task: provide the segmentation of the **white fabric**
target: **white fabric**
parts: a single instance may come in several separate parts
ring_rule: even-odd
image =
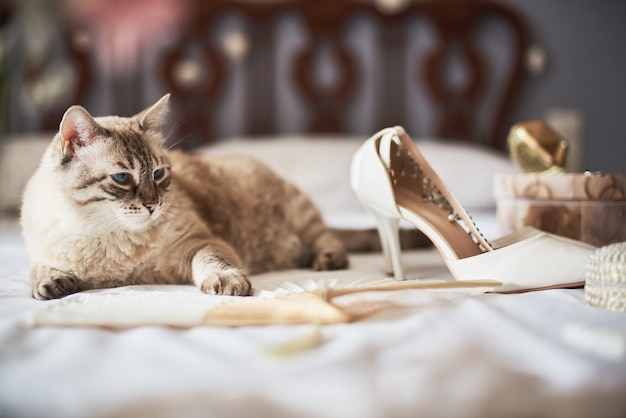
[[[27,257],[15,222],[0,222],[0,417],[199,417],[222,416],[286,417],[404,417],[429,416],[498,417],[508,416],[597,417],[624,417],[626,412],[626,316],[586,305],[583,290],[558,290],[512,295],[480,294],[457,291],[409,291],[369,295],[394,302],[399,306],[354,323],[329,326],[283,326],[231,328],[201,327],[182,329],[147,325],[124,330],[83,327],[30,327],[27,321],[37,312],[61,304],[64,300],[43,302],[30,298]],[[255,288],[273,289],[285,281],[299,283],[336,278],[345,283],[360,279],[382,279],[382,258],[378,255],[351,256],[352,269],[344,272],[316,273],[303,270],[262,275],[253,279]],[[152,294],[172,293],[170,300],[189,297],[172,315],[192,315],[203,295],[191,286],[137,286],[88,292],[89,297],[122,295],[145,298]],[[438,254],[430,249],[403,254],[409,278],[451,278]],[[295,340],[308,341],[319,332],[319,342],[288,356],[275,356],[272,349]]]

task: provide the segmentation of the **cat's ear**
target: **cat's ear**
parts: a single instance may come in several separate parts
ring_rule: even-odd
[[[146,130],[158,130],[163,123],[163,121],[169,109],[168,103],[171,94],[167,93],[153,105],[141,112],[136,116],[142,129]]]
[[[69,108],[65,113],[60,124],[60,137],[61,149],[64,161],[70,161],[74,156],[76,152],[79,148],[88,144],[93,140],[99,128],[99,126],[92,116],[82,107],[76,105]]]

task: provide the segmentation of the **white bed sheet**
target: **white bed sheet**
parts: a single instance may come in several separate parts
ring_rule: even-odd
[[[480,294],[464,291],[404,291],[380,295],[402,306],[396,309],[384,311],[357,322],[330,326],[281,326],[226,328],[202,326],[185,329],[146,325],[120,331],[91,327],[30,327],[26,321],[34,313],[60,301],[41,302],[30,298],[27,257],[15,221],[1,221],[0,226],[0,417],[201,417],[224,416],[261,417],[399,417],[431,416],[478,417],[548,416],[553,417],[626,417],[626,316],[585,305],[583,290],[554,290],[516,295]],[[285,280],[297,283],[332,278],[347,282],[360,278],[381,279],[381,255],[352,255],[350,271],[329,273],[298,271],[276,273],[253,278],[255,288],[271,289]],[[439,256],[432,248],[403,255],[412,278],[450,278]],[[135,286],[91,292],[97,294],[164,293],[201,296],[192,286]],[[268,349],[318,334],[320,343],[288,356],[269,355]]]

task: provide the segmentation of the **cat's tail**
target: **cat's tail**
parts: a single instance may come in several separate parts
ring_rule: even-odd
[[[378,252],[382,251],[381,244],[377,229],[343,229],[331,228],[331,230],[344,244],[348,252]],[[426,236],[416,229],[406,229],[400,228],[400,243],[402,249],[410,249],[430,247],[432,243]]]

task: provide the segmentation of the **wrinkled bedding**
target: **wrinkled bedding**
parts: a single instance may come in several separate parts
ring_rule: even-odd
[[[174,417],[241,416],[270,417],[395,417],[434,416],[497,417],[508,416],[601,417],[626,415],[626,316],[585,305],[583,289],[545,291],[514,295],[486,294],[480,290],[412,290],[363,294],[357,297],[391,301],[395,306],[351,323],[322,326],[315,325],[239,327],[141,325],[139,316],[135,325],[123,328],[36,325],[33,319],[74,298],[114,298],[118,300],[164,300],[160,318],[188,319],[201,314],[203,299],[209,306],[221,297],[204,295],[192,286],[133,286],[87,292],[57,301],[40,302],[29,297],[28,261],[16,221],[0,221],[0,417]],[[329,280],[338,285],[384,279],[381,254],[351,255],[352,268],[348,271],[318,273],[301,270],[266,274],[252,278],[256,293],[270,294]],[[452,279],[435,249],[422,249],[403,254],[409,276],[414,279]],[[116,313],[99,310],[100,317],[113,319]]]

